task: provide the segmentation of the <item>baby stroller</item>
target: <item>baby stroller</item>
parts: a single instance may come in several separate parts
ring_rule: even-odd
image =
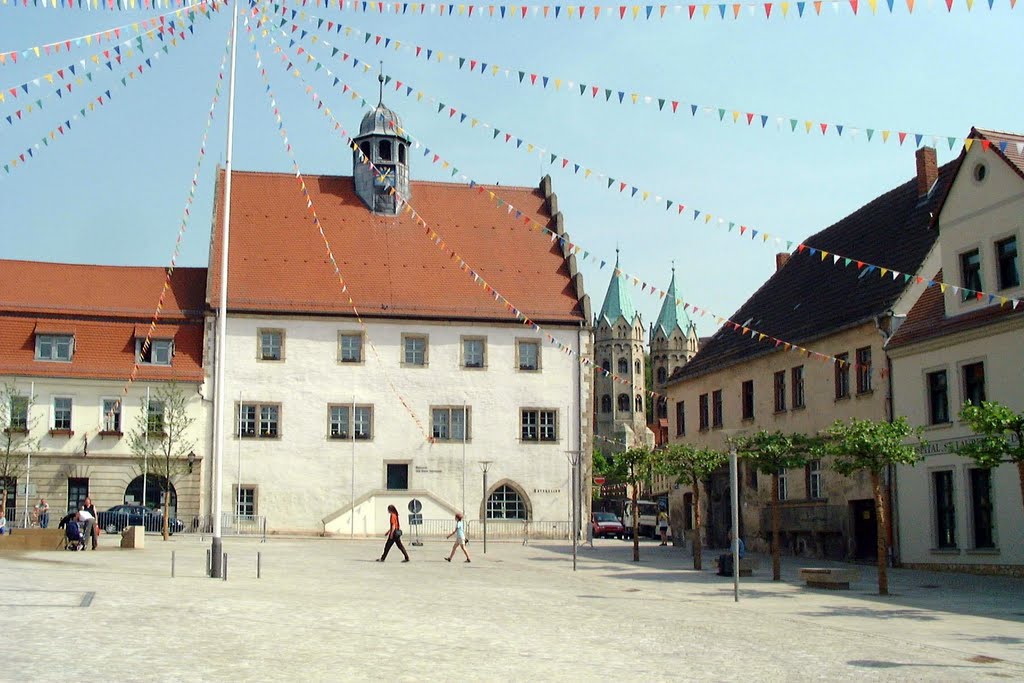
[[[74,519],[67,521],[65,529],[65,549],[73,551],[81,550],[85,551],[84,539],[80,525]]]

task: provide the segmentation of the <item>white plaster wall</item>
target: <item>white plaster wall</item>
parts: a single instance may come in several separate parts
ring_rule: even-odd
[[[569,519],[568,450],[579,449],[580,377],[578,361],[545,341],[543,334],[522,326],[389,321],[368,323],[361,364],[337,363],[339,330],[358,334],[362,328],[355,320],[229,316],[227,345],[225,430],[223,510],[232,511],[235,484],[257,486],[257,514],[266,515],[271,530],[323,531],[325,518],[348,528],[346,509],[365,495],[385,495],[387,462],[409,463],[409,488],[428,492],[440,510],[463,509],[470,520],[482,515],[482,476],[478,461],[490,459],[489,488],[503,480],[512,481],[528,497],[534,520]],[[244,402],[280,403],[280,438],[239,439],[234,435],[238,397]],[[357,405],[373,404],[373,440],[329,440],[328,404],[348,404],[354,400]],[[432,406],[460,406],[465,402],[470,408],[471,438],[464,448],[462,442],[429,443]],[[520,442],[520,407],[558,409],[558,441],[551,443]],[[257,330],[265,328],[285,330],[283,362],[257,361]],[[429,335],[428,365],[422,368],[401,366],[402,334]],[[460,367],[462,336],[487,337],[485,369],[467,369]],[[515,341],[534,338],[541,343],[541,372],[521,372],[516,365]],[[587,330],[548,327],[547,331],[575,349],[582,333],[585,353],[589,353],[590,336]],[[385,498],[379,498],[377,515],[356,512],[370,534],[386,530]],[[589,396],[583,395],[582,405],[590,407]],[[404,515],[406,505],[395,504]]]

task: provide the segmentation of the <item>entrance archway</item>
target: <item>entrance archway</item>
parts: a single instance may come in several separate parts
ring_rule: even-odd
[[[124,500],[126,504],[142,504],[151,509],[163,509],[163,496],[165,477],[149,473],[146,478],[145,489],[145,500],[143,500],[143,476],[139,476],[132,480],[125,489]],[[170,499],[169,504],[169,514],[171,518],[176,517],[176,507],[177,499],[175,487],[170,483],[169,490]]]

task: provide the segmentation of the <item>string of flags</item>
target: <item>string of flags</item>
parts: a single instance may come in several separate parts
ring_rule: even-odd
[[[166,298],[171,286],[171,279],[174,272],[185,233],[191,217],[191,210],[198,187],[199,174],[206,156],[206,145],[218,102],[220,98],[224,79],[225,69],[231,46],[231,35],[229,31],[217,77],[214,92],[202,134],[197,157],[177,236],[161,292],[142,346],[143,355],[149,349],[153,335],[161,317]],[[131,372],[121,391],[121,396],[126,398],[132,384],[136,381],[140,366],[140,358],[136,357]],[[107,417],[112,417],[114,411],[119,409],[124,399],[123,397],[116,402]]]
[[[187,9],[197,7],[205,2],[196,3],[185,0],[0,0],[0,7],[9,6],[13,8],[64,9],[68,10],[77,9],[87,11],[120,11],[166,9],[174,8]]]
[[[26,164],[51,143],[70,132],[74,125],[110,102],[113,98],[113,89],[105,89],[102,93],[90,100],[71,117],[58,124],[37,141],[2,165],[4,177],[8,176],[18,167]],[[160,60],[161,54],[169,54],[169,49],[178,46],[179,42],[184,43],[191,32],[180,31],[166,42],[146,60],[145,64],[140,64],[120,78],[119,82],[122,88],[127,88],[129,84],[148,70],[152,70]]]
[[[166,25],[173,28],[175,20],[167,18],[174,17],[180,21],[187,18],[189,22],[195,21],[193,15],[198,12],[209,18],[209,11],[218,11],[227,0],[204,0],[203,2],[189,5],[180,9],[149,18],[84,35],[14,51],[0,52],[0,66],[17,63],[19,59],[42,58],[70,51],[74,48],[89,47],[94,43],[99,44],[121,40],[122,34],[132,33],[139,34],[161,29]]]
[[[261,56],[255,42],[247,15],[245,21],[245,28],[250,37],[257,67],[265,86],[265,91],[269,99],[271,110],[276,121],[279,134],[292,164],[294,175],[301,190],[311,222],[315,226],[324,245],[332,268],[345,298],[361,328],[365,339],[380,366],[386,381],[390,389],[410,416],[428,443],[433,441],[432,434],[426,430],[415,412],[394,384],[387,372],[377,349],[370,336],[369,331],[349,291],[347,282],[342,274],[329,239],[324,230],[323,225],[317,213],[299,167],[286,130]]]
[[[395,91],[410,97],[415,92],[415,101],[436,107],[435,114],[460,124],[469,124],[470,128],[480,127],[491,130],[491,140],[511,144],[529,154],[537,154],[549,165],[573,174],[586,180],[593,178],[603,180],[606,190],[623,195],[628,188],[630,198],[639,198],[643,203],[652,198],[656,204],[664,203],[666,212],[675,208],[675,216],[721,229],[738,237],[765,244],[771,240],[774,247],[798,254],[805,251],[822,262],[831,261],[832,266],[855,267],[869,275],[877,273],[879,277],[940,287],[943,294],[950,288],[954,293],[1005,306],[1021,306],[1023,300],[994,293],[927,280],[919,276],[844,255],[819,249],[800,241],[788,239],[690,206],[681,201],[670,199],[592,169],[482,121],[400,80],[385,75],[385,86],[393,82]],[[333,86],[342,86],[342,94],[352,92],[352,99],[360,99],[364,108],[367,101],[307,50],[299,45],[295,58],[304,54],[306,63],[314,64],[317,71],[323,69],[333,80]],[[451,169],[451,176],[472,182],[468,176],[460,175],[458,167],[423,145],[424,156],[445,170]],[[369,63],[331,46],[333,57],[364,73],[373,70]],[[969,137],[964,140],[964,148],[969,151],[976,141],[986,153],[993,147],[1004,153],[1009,149],[1007,141],[978,140]],[[288,35],[278,19],[277,30],[291,47],[308,37],[316,41],[316,34],[301,36]],[[1013,142],[1018,154],[1024,154],[1024,142]],[[416,148],[423,146],[417,141]]]
[[[682,118],[688,114],[691,119],[700,115],[728,125],[739,125],[761,130],[771,129],[823,138],[828,136],[886,144],[892,141],[902,147],[907,140],[913,140],[918,147],[927,140],[933,146],[948,145],[950,150],[965,141],[963,137],[900,130],[896,128],[867,127],[820,121],[799,117],[766,114],[716,105],[692,103],[667,97],[622,90],[499,65],[479,58],[466,57],[400,40],[387,35],[375,34],[295,9],[282,2],[272,4],[274,13],[282,17],[282,27],[289,23],[292,34],[299,33],[300,39],[314,31],[300,28],[299,22],[317,26],[315,31],[325,31],[380,48],[405,52],[428,63],[445,63],[474,75],[496,77],[502,74],[507,82],[545,91],[577,96],[583,99],[607,104],[656,107],[659,112]],[[318,36],[319,42],[337,52],[337,48]],[[395,79],[386,76],[388,84]]]

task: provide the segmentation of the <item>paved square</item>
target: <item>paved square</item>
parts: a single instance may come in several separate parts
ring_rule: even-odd
[[[873,568],[865,566],[851,592],[809,591],[798,584],[796,561],[786,561],[783,583],[771,583],[764,568],[742,585],[741,603],[733,604],[730,580],[690,570],[690,556],[678,549],[644,545],[639,565],[630,561],[630,544],[610,539],[579,551],[579,571],[572,573],[571,550],[564,544],[490,543],[485,556],[479,538],[470,544],[473,563],[443,561],[451,545],[436,541],[409,548],[413,561],[405,565],[394,552],[386,564],[375,563],[383,542],[314,539],[226,539],[228,582],[203,576],[209,539],[177,537],[166,543],[151,535],[144,551],[119,550],[108,537],[98,553],[42,552],[0,556],[0,627],[7,636],[0,679],[21,681],[372,680],[757,680],[922,679],[931,680],[1024,679],[1024,580],[893,571],[893,598],[873,596]],[[65,638],[73,638],[81,656],[68,658]],[[257,552],[261,554],[263,578],[256,579]],[[170,578],[172,549],[177,577]]]

